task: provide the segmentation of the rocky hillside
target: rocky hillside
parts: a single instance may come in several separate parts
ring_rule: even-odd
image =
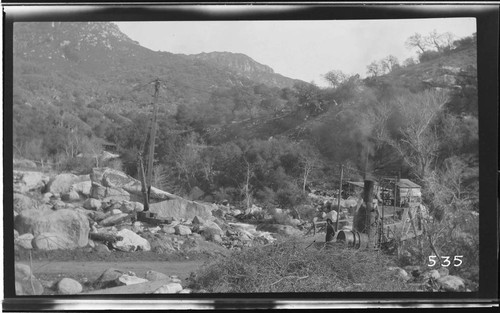
[[[236,73],[253,81],[259,82],[271,86],[275,86],[280,88],[293,87],[294,83],[298,82],[299,80],[290,79],[274,72],[272,68],[266,65],[260,64],[249,57],[241,53],[219,52],[212,52],[208,53],[204,53],[188,56],[198,60],[203,60]]]

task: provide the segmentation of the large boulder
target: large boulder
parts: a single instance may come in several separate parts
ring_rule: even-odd
[[[443,289],[446,291],[453,292],[465,291],[465,284],[463,279],[457,276],[450,275],[446,275],[448,276],[437,278],[437,282],[441,287]]]
[[[33,234],[29,233],[28,233],[21,235],[16,238],[15,239],[14,244],[15,242],[15,247],[26,249],[33,249],[32,245],[32,241],[34,238]]]
[[[93,284],[93,287],[96,289],[115,287],[117,279],[122,276],[124,272],[114,268],[109,268],[102,273]]]
[[[61,194],[67,193],[72,190],[71,189],[72,185],[82,180],[82,178],[76,175],[69,173],[64,173],[56,176],[50,179],[47,185],[46,190],[48,192],[50,192],[54,194],[58,193]]]
[[[17,296],[24,295],[42,295],[44,291],[44,288],[40,281],[32,274],[31,268],[27,265],[19,263],[15,263],[15,291]]]
[[[67,237],[60,233],[52,233],[46,232],[38,235],[34,237],[32,241],[32,245],[34,249],[41,250],[68,250],[73,249],[78,247],[77,244]]]
[[[57,284],[57,290],[59,294],[77,294],[82,292],[83,288],[81,284],[77,281],[70,278],[62,278]]]
[[[145,251],[151,251],[151,245],[147,240],[136,234],[132,231],[124,228],[117,233],[117,235],[123,238],[123,239],[112,244],[117,249],[124,251],[134,251],[138,250]]]
[[[191,201],[181,198],[176,198],[178,199],[164,201],[150,204],[149,211],[157,214],[158,218],[168,219],[172,217],[178,220],[182,219],[187,220],[192,220],[196,216],[198,216],[205,220],[209,220],[213,219],[211,211],[217,209],[217,207],[215,204],[203,203]]]
[[[36,209],[40,207],[41,203],[35,199],[25,195],[17,193],[14,193],[13,199],[14,201],[14,211],[18,213],[20,213],[25,210]]]
[[[66,238],[73,243],[74,247],[83,247],[87,245],[90,230],[88,218],[83,214],[67,209],[63,209],[55,211],[47,209],[42,210],[24,210],[15,218],[14,227],[20,234],[32,233],[35,237],[43,233],[54,233],[59,235],[58,237]]]
[[[120,171],[114,169],[108,168],[94,168],[90,176],[93,183],[96,183],[105,187],[116,188],[120,188],[126,191],[131,194],[138,196],[142,196],[142,186],[140,181]],[[171,199],[180,198],[177,196],[161,190],[151,186],[150,199],[155,200],[167,200]]]
[[[42,190],[45,186],[49,178],[48,176],[40,172],[28,171],[14,171],[14,190],[18,192],[24,193],[35,190]]]

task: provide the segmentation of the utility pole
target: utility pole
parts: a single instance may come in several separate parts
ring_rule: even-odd
[[[342,185],[343,177],[343,166],[344,165],[340,164],[340,181],[339,185],[338,202],[338,208],[336,224],[336,231],[338,231],[339,225],[339,219],[341,208],[340,210],[341,200]]]
[[[152,176],[154,160],[154,156],[155,142],[157,127],[158,102],[158,98],[160,86],[160,80],[157,78],[154,82],[155,89],[154,96],[154,109],[152,125],[151,132],[150,140],[149,155],[147,169],[147,175],[146,179],[147,189],[147,197],[149,201],[150,196]]]

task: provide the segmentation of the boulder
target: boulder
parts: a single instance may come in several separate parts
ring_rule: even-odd
[[[200,229],[202,233],[209,232],[212,234],[216,234],[220,236],[221,236],[225,233],[224,232],[215,222],[211,221],[204,222],[206,223],[202,225],[201,229]]]
[[[117,209],[113,209],[112,211],[111,209],[111,214],[114,215],[122,214],[123,212],[121,210]]]
[[[114,268],[109,268],[103,272],[93,284],[93,287],[96,289],[115,287],[117,279],[122,276],[124,272]]]
[[[188,235],[192,233],[189,227],[184,225],[176,225],[175,228],[175,234],[180,235]]]
[[[165,280],[169,279],[169,276],[165,274],[151,270],[149,270],[148,272],[147,270],[145,277],[148,281],[152,281]]]
[[[109,187],[111,188],[106,188],[105,195],[102,200],[104,202],[112,200],[117,201],[117,202],[125,200],[126,201],[130,200],[130,194],[126,191],[124,189],[118,188],[113,188]]]
[[[71,186],[76,183],[79,182],[80,178],[76,175],[69,173],[64,173],[56,176],[50,179],[47,185],[46,190],[46,191],[54,193],[58,193],[62,194],[67,193],[71,190]]]
[[[107,218],[109,216],[108,214],[101,211],[95,211],[93,215],[93,220],[96,222],[100,222]]]
[[[174,294],[180,292],[182,289],[182,285],[178,283],[169,283],[159,288],[155,291],[152,293],[157,294]]]
[[[165,225],[162,227],[162,231],[167,234],[175,234],[176,231],[174,227],[169,225]]]
[[[188,294],[192,293],[192,290],[187,288],[185,289],[184,289],[178,292],[178,294]]]
[[[447,276],[439,278],[437,282],[445,291],[454,292],[464,291],[465,289],[465,284],[463,279],[457,276],[449,275],[447,275]]]
[[[436,280],[440,278],[440,275],[438,271],[436,270],[432,270],[425,272],[423,275],[423,279],[425,280],[432,279]]]
[[[69,250],[78,247],[72,240],[60,233],[52,233],[46,232],[38,235],[34,237],[32,241],[32,245],[34,249],[41,250]]]
[[[97,199],[101,199],[105,197],[106,195],[106,187],[103,186],[98,183],[92,181],[90,195],[91,198]]]
[[[32,241],[34,238],[33,234],[29,233],[28,233],[21,235],[17,238],[16,238],[14,242],[16,247],[20,247],[26,249],[33,249],[32,245]]]
[[[78,201],[80,200],[80,196],[77,191],[71,190],[70,192],[62,194],[61,198],[63,201],[74,202]]]
[[[40,172],[26,171],[14,171],[14,179],[15,183],[14,190],[23,193],[27,193],[27,192],[36,190],[39,191],[44,189],[46,181],[48,180],[48,177],[44,174]]]
[[[32,274],[31,268],[27,265],[19,263],[15,263],[15,291],[17,296],[24,295],[42,295],[44,291],[44,288],[40,281]]]
[[[63,209],[55,211],[46,209],[44,210],[27,210],[23,211],[15,218],[14,227],[21,234],[32,233],[35,237],[43,233],[53,233],[58,235],[57,237],[66,239],[73,243],[71,246],[76,247],[85,247],[88,243],[88,239],[90,230],[88,218],[84,215],[73,210]]]
[[[62,278],[57,284],[57,290],[59,294],[77,294],[82,292],[83,288],[81,284],[77,281],[70,278]]]
[[[100,254],[106,255],[110,253],[111,252],[108,247],[104,244],[100,243],[96,243],[94,248],[97,253]]]
[[[199,224],[201,225],[205,223],[205,220],[202,218],[198,216],[195,216],[192,221],[192,224]]]
[[[15,212],[20,213],[24,210],[36,209],[40,207],[41,203],[40,202],[25,195],[18,193],[14,193],[14,198],[13,196],[14,204],[13,202],[14,210]]]
[[[72,190],[86,197],[90,197],[91,193],[92,183],[89,179],[88,181],[79,182],[72,185]]]
[[[108,168],[94,168],[90,176],[93,183],[99,184],[105,187],[121,188],[130,193],[138,196],[142,196],[142,187],[141,182],[126,174],[120,171],[114,169]],[[167,200],[171,199],[180,198],[177,196],[161,190],[151,186],[150,199],[155,200]]]
[[[18,231],[14,229],[14,239],[17,239],[19,236],[19,232]]]
[[[85,209],[92,210],[98,210],[100,209],[102,205],[101,201],[98,200],[93,198],[88,198],[90,199],[85,200],[83,204],[83,206]]]
[[[237,209],[233,210],[231,210],[230,213],[230,215],[237,216],[242,214],[241,210]]]
[[[117,234],[117,236],[122,236],[123,240],[113,243],[113,246],[118,249],[124,251],[134,251],[138,250],[145,251],[150,251],[151,249],[150,243],[147,240],[136,234],[132,231],[127,229],[121,229]]]
[[[148,282],[148,280],[134,276],[123,274],[125,275],[120,276],[116,281],[116,286],[126,286],[130,285],[143,283]]]
[[[196,216],[197,216],[205,220],[209,220],[212,219],[212,215],[211,211],[217,208],[217,206],[213,204],[205,203],[201,203],[187,200],[185,199],[179,198],[177,199],[164,201],[150,204],[150,212],[157,214],[158,218],[162,218],[166,219],[172,217],[178,220],[184,219],[185,220],[192,220]]]
[[[143,204],[138,202],[122,201],[120,208],[121,211],[125,213],[143,212],[144,208]]]
[[[124,213],[122,213],[120,214],[112,215],[105,218],[98,223],[102,226],[111,226],[119,224],[131,218],[128,214]]]

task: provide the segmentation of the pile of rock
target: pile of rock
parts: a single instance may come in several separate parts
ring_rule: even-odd
[[[51,176],[36,172],[15,171],[14,215],[15,241],[15,249],[36,249],[43,250],[72,249],[89,246],[100,253],[108,253],[113,250],[126,251],[149,251],[166,252],[179,250],[189,247],[188,243],[198,240],[206,240],[230,249],[240,249],[245,246],[270,243],[276,240],[271,233],[289,234],[282,229],[257,229],[253,226],[250,231],[241,226],[237,227],[231,224],[252,216],[262,218],[265,214],[261,207],[254,206],[243,212],[229,205],[227,201],[217,204],[192,201],[152,187],[150,214],[166,222],[159,225],[136,221],[137,213],[143,211],[141,185],[139,181],[117,170],[106,168],[95,168],[90,175],[77,175],[66,173]],[[286,228],[293,229],[293,225]]]
[[[388,270],[392,272],[397,278],[405,282],[418,285],[421,290],[428,291],[454,292],[471,291],[470,289],[466,288],[465,280],[460,277],[453,275],[449,275],[449,270],[445,267],[441,267],[437,269],[432,269],[424,271],[423,272],[419,266],[407,266],[403,269],[398,267],[389,267]]]
[[[15,263],[15,281],[16,295],[20,296],[25,295],[32,295],[57,294],[65,295],[84,294],[160,294],[189,293],[193,292],[191,289],[182,287],[182,282],[176,275],[170,275],[150,270],[145,273],[145,277],[139,277],[134,273],[130,271],[127,272],[113,268],[106,269],[94,282],[90,282],[85,278],[80,282],[72,278],[64,277],[55,281],[42,281],[36,278],[31,269],[28,265],[20,263]]]

